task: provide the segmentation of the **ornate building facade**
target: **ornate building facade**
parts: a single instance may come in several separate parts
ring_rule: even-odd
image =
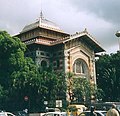
[[[42,12],[41,15],[37,21],[28,25],[25,26],[21,32],[17,35],[21,40],[23,42],[27,45],[27,49],[26,56],[28,56],[32,58],[36,63],[38,66],[43,67],[47,67],[51,66],[52,67],[54,71],[61,71],[67,73],[67,72],[71,72],[76,75],[80,77],[84,77],[89,79],[88,80],[93,83],[96,83],[95,58],[96,53],[103,52],[104,50],[94,38],[88,33],[86,29],[84,31],[75,33],[76,34],[71,35],[67,33],[66,33],[62,30],[54,23],[48,20],[43,17]]]

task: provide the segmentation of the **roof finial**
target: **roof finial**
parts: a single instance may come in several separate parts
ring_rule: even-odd
[[[87,28],[85,28],[83,32],[86,33],[88,33]]]
[[[41,5],[40,3],[41,7],[40,15],[40,19],[41,19],[45,18],[43,16],[42,5],[42,0],[41,1]]]
[[[43,15],[42,9],[40,13],[40,18],[43,19],[44,18]]]
[[[87,31],[87,29],[86,27],[84,31]]]

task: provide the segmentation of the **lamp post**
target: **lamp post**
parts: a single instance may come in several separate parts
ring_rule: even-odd
[[[119,39],[120,35],[120,31],[117,31],[115,35],[119,38],[118,39],[119,49],[120,52],[120,40]]]

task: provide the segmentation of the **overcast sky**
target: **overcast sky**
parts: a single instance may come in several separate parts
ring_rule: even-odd
[[[116,31],[120,29],[120,0],[0,0],[0,28],[1,30],[5,30],[12,35],[19,33],[23,28],[24,26],[33,22],[38,18],[41,10],[42,9],[45,18],[54,22],[59,25],[60,28],[66,32],[73,34],[77,32],[83,31],[86,27],[88,31],[94,38],[95,38],[106,51],[106,53],[115,53],[119,48],[118,39],[120,39],[115,36]]]

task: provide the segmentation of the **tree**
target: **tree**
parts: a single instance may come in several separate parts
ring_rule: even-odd
[[[74,88],[73,90],[74,96],[76,99],[77,97],[77,101],[78,103],[83,102],[90,102],[91,98],[92,93],[93,95],[93,90],[92,86],[89,81],[85,78],[75,78],[73,83],[75,84],[73,84]]]
[[[102,98],[103,94],[103,93],[102,89],[98,88],[97,85],[94,85],[90,83],[89,79],[80,77],[73,77],[75,76],[71,73],[67,73],[67,87],[68,95],[70,99],[70,103],[76,102],[77,103],[90,103],[91,101],[91,96],[94,96],[94,100]]]
[[[7,105],[3,108],[9,110],[15,110],[19,109],[26,107],[24,101],[24,96],[27,95],[29,96],[29,99],[31,99],[31,103],[33,102],[35,97],[33,93],[33,92],[37,93],[37,89],[35,89],[39,86],[37,82],[39,82],[37,76],[38,75],[37,68],[35,64],[32,60],[31,58],[26,58],[24,57],[24,53],[26,49],[26,45],[20,41],[20,39],[16,37],[11,37],[8,33],[4,31],[0,31],[0,70],[0,83],[4,91],[7,91],[8,93],[6,96],[7,99],[5,100],[3,104],[0,105],[6,104]],[[1,101],[3,100],[1,99],[0,99]]]
[[[120,66],[119,68],[120,62],[120,52],[116,52],[118,53],[108,55],[106,54],[101,56],[96,62],[97,77],[97,81],[98,87],[102,89],[104,92],[104,96],[103,101],[120,101],[120,95],[118,94],[120,89]]]
[[[0,83],[3,88],[4,91],[8,91],[8,94],[7,95],[11,95],[9,94],[11,87],[12,89],[12,81],[13,81],[11,77],[12,73],[15,71],[19,71],[20,68],[24,61],[24,52],[26,48],[26,47],[19,39],[15,37],[11,37],[8,33],[4,31],[0,31]],[[7,102],[7,100],[11,99],[7,96],[8,99],[4,100]],[[2,103],[1,105],[3,105]]]
[[[41,87],[41,93],[43,97],[44,95],[44,100],[47,101],[48,101],[48,106],[51,107],[55,107],[55,101],[58,100],[63,100],[64,103],[66,100],[66,83],[64,74],[60,73],[56,73],[48,68],[49,69],[43,70],[45,71],[40,72],[40,76],[39,76],[41,80],[41,85],[40,89]]]
[[[0,108],[1,110],[4,109],[5,104],[3,103],[8,99],[7,94],[8,96],[8,91],[7,90],[3,90],[5,89],[0,85]]]
[[[55,106],[55,100],[62,99],[65,103],[66,101],[66,86],[65,75],[62,73],[56,73],[51,70],[51,68],[44,67],[45,69],[41,71],[40,71],[31,58],[23,56],[26,50],[26,45],[20,41],[20,39],[16,37],[11,37],[8,33],[4,31],[0,31],[0,100],[1,106],[4,106],[4,110],[12,110],[10,111],[17,110],[22,110],[28,107],[29,111],[40,111],[44,110],[44,100],[48,100],[51,106]],[[28,99],[26,102],[24,99],[25,95],[26,97],[27,95]],[[4,102],[3,99],[3,95],[4,97]]]
[[[11,37],[8,33],[4,31],[0,31],[0,70],[1,68],[0,73],[0,81],[1,85],[5,87],[6,89],[10,86],[10,82],[11,80],[10,75],[14,72],[12,71],[19,70],[24,61],[23,62],[24,58],[24,52],[26,48],[24,44],[17,38],[15,37]]]
[[[26,58],[23,66],[19,71],[14,71],[11,76],[11,77],[13,81],[11,91],[12,92],[11,95],[11,100],[13,100],[14,101],[16,98],[16,102],[13,102],[19,105],[17,105],[19,110],[21,108],[22,108],[21,110],[25,109],[26,108],[27,108],[32,111],[35,109],[36,105],[38,99],[37,96],[39,92],[38,87],[39,89],[40,84],[40,80],[39,80],[37,68],[35,64],[32,60],[31,58]],[[24,99],[25,96],[29,97],[28,98],[27,103]],[[20,95],[19,96],[19,97],[16,96]],[[12,105],[15,106],[15,105],[16,104]],[[37,111],[37,108],[36,109]]]

